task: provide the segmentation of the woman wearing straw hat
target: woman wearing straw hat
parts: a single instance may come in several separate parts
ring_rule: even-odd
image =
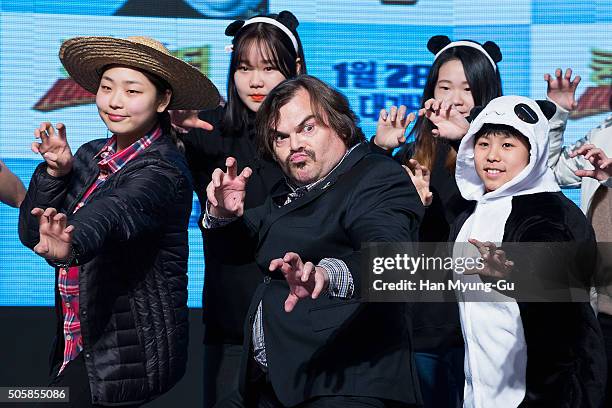
[[[113,136],[84,144],[73,157],[66,138],[66,126],[44,123],[33,133],[41,141],[32,143],[32,150],[45,159],[35,171],[20,211],[19,231],[22,242],[56,267],[56,310],[58,318],[56,345],[52,354],[52,386],[70,386],[70,404],[76,407],[104,405],[139,405],[169,390],[184,374],[187,356],[188,329],[187,288],[187,231],[192,199],[192,184],[185,159],[177,147],[167,109],[201,109],[216,106],[219,100],[218,92],[212,83],[196,69],[171,55],[161,43],[149,38],[78,37],[65,41],[60,50],[60,59],[71,77],[85,89],[95,94],[99,114]]]

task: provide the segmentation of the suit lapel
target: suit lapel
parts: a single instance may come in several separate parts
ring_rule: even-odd
[[[283,183],[280,190],[272,193],[272,200],[268,201],[272,208],[270,209],[269,216],[264,221],[259,233],[260,243],[272,225],[281,218],[294,211],[307,205],[315,200],[333,186],[343,174],[348,171],[369,152],[369,147],[367,143],[363,143],[353,149],[338,167],[321,183],[311,190],[307,192],[304,196],[278,208],[275,200],[286,196],[288,192],[287,184]]]

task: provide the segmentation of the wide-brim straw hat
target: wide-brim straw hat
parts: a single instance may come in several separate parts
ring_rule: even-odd
[[[165,80],[172,87],[172,98],[167,109],[188,109],[201,110],[210,109],[218,106],[220,99],[219,92],[213,83],[199,70],[178,58],[172,56],[167,48],[157,40],[147,37],[129,37],[125,39],[110,37],[90,36],[86,37],[76,37],[63,42],[59,52],[59,57],[63,65],[72,79],[89,92],[96,94],[105,66],[116,65],[131,67],[151,73]]]

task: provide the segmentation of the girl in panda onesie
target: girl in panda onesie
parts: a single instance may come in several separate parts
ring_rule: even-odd
[[[509,280],[522,276],[517,272],[528,269],[529,259],[522,250],[520,257],[502,251],[504,243],[529,242],[577,242],[594,249],[595,242],[592,228],[580,210],[562,194],[551,171],[547,166],[549,118],[554,114],[555,107],[549,102],[513,96],[504,96],[492,100],[475,118],[461,142],[457,157],[456,180],[462,196],[471,202],[471,208],[458,217],[451,230],[451,239],[456,240],[454,256],[463,256],[470,252],[467,248],[477,249],[485,261],[485,267],[476,274],[455,274],[456,279],[465,282],[494,281],[500,277]],[[458,293],[462,330],[465,342],[465,407],[601,407],[606,375],[604,352],[600,329],[588,302],[560,303],[542,302],[530,303],[497,294],[493,301],[470,301],[470,292]],[[587,273],[593,259],[571,259],[559,263],[582,273]]]

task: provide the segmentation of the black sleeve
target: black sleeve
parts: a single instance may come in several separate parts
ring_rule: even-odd
[[[27,247],[31,249],[39,242],[39,223],[37,218],[30,213],[35,208],[40,208],[45,209],[50,207],[55,208],[59,211],[62,211],[69,184],[72,177],[72,172],[65,176],[57,178],[52,176],[47,173],[47,164],[44,162],[38,165],[34,172],[29,185],[27,193],[19,209],[19,236],[22,243]]]
[[[185,145],[186,155],[192,159],[203,158],[202,156],[214,155],[218,153],[220,146],[219,136],[221,135],[224,110],[221,106],[213,109],[199,112],[198,117],[202,120],[211,124],[214,128],[210,131],[198,128],[194,128],[183,134],[178,134]],[[190,168],[192,164],[197,165],[202,160],[192,160],[193,163],[190,162]]]
[[[354,248],[360,248],[362,243],[371,242],[416,242],[418,238],[418,229],[424,210],[417,192],[409,177],[402,168],[392,161],[386,160],[378,165],[372,167],[369,172],[373,177],[363,178],[347,199],[349,204],[343,227],[347,230]],[[356,293],[360,293],[361,283],[360,269],[361,261],[361,251],[357,249],[348,256],[341,258],[347,265],[352,275],[355,286]]]
[[[572,296],[580,295],[584,296],[583,300],[588,302],[588,293],[595,264],[596,250],[594,243],[574,241],[569,230],[562,224],[543,219],[538,221],[532,219],[528,226],[523,231],[519,242],[504,243],[501,248],[506,252],[506,258],[515,264],[505,281],[514,282],[519,301],[572,301]]]
[[[73,234],[73,246],[76,250],[79,263],[84,263],[91,259],[99,249],[109,242],[122,242],[147,234],[155,233],[165,221],[167,212],[173,206],[182,204],[177,201],[180,192],[191,191],[190,181],[177,168],[165,163],[151,164],[131,172],[121,174],[121,179],[113,190],[108,194],[97,197],[82,208],[77,213],[68,215],[68,223],[75,227]]]
[[[239,219],[243,225],[243,226],[239,228],[245,228],[245,231],[247,231],[249,236],[254,239],[256,238],[260,230],[263,226],[263,222],[266,217],[269,213],[269,208],[273,205],[271,197],[268,197],[262,205],[245,210],[243,216]]]
[[[370,138],[370,139],[368,143],[371,152],[373,153],[391,157],[393,153],[394,149],[390,149],[388,150],[381,147],[377,145],[374,141],[375,135]]]

